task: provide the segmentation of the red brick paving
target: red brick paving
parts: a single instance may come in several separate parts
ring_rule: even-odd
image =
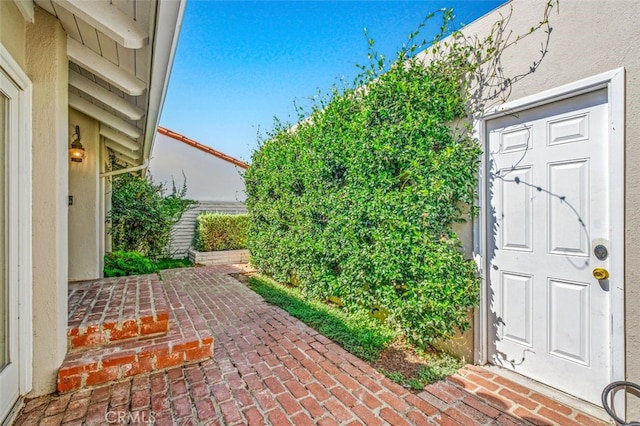
[[[169,307],[159,279],[149,279],[153,276],[133,276],[70,284],[69,289],[68,343],[70,348],[97,346],[123,340],[168,332]]]
[[[236,270],[229,266],[163,271],[163,285],[173,310],[191,306],[183,312],[193,324],[208,325],[216,341],[213,359],[137,376],[109,385],[65,394],[41,397],[27,401],[14,425],[131,424],[181,425],[287,425],[343,425],[410,424],[472,425],[597,424],[603,423],[478,367],[468,366],[446,381],[430,385],[422,392],[414,394],[397,385],[323,336],[278,308],[270,305],[227,274]],[[519,405],[525,399],[527,408]]]
[[[213,351],[213,339],[209,328],[203,320],[193,302],[187,298],[168,297],[163,284],[156,275],[139,276],[108,279],[69,285],[69,350],[58,372],[58,392],[66,392],[96,386],[138,375],[211,358]]]

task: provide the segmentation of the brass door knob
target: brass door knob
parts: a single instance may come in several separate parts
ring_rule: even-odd
[[[594,278],[600,281],[601,280],[606,280],[608,279],[610,275],[608,270],[604,268],[595,268],[592,273],[593,273]]]

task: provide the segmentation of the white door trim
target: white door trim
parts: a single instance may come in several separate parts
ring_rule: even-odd
[[[18,185],[18,205],[16,206],[18,222],[17,236],[18,244],[17,257],[18,263],[19,299],[19,352],[20,363],[19,374],[21,395],[28,393],[32,387],[33,332],[32,321],[32,83],[26,74],[4,46],[0,43],[0,69],[14,81],[20,92],[19,99],[19,119],[20,126],[18,134],[17,173],[11,177]]]
[[[506,103],[485,113],[475,124],[475,129],[482,147],[486,149],[488,142],[486,136],[486,122],[493,119],[604,88],[608,90],[608,123],[611,188],[620,188],[624,195],[624,164],[625,72],[624,68],[618,68],[598,75]],[[610,374],[611,381],[625,379],[624,289],[624,197],[611,197],[611,235],[620,236],[611,240],[611,275],[622,278],[617,286],[611,286],[610,292],[611,332],[611,358],[612,368]],[[486,257],[488,240],[487,217],[488,194],[486,190],[487,162],[483,154],[481,162],[478,191],[480,214],[474,221],[474,246],[475,258],[482,277],[480,307],[475,313],[474,352],[474,362],[485,365],[488,361],[488,341],[489,337],[487,319],[489,274]]]

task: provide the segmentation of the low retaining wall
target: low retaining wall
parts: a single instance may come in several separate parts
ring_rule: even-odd
[[[250,255],[248,250],[245,249],[241,250],[232,250],[208,252],[200,252],[191,248],[188,252],[190,261],[196,264],[208,265],[231,264],[235,264],[248,263]]]

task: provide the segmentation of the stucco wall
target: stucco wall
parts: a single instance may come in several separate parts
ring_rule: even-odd
[[[32,130],[33,154],[33,326],[34,337],[33,358],[33,395],[52,393],[55,389],[57,371],[66,353],[68,254],[67,207],[68,181],[68,138],[67,134],[68,112],[68,62],[66,52],[66,35],[56,18],[36,7],[35,24],[27,24],[26,39],[26,71],[33,83],[33,126]]]
[[[68,206],[69,236],[69,254],[68,263],[70,281],[86,280],[99,278],[101,272],[100,259],[103,255],[102,250],[102,233],[100,208],[102,204],[100,193],[98,173],[100,160],[99,149],[99,124],[93,119],[73,109],[69,109],[69,134],[73,133],[76,125],[80,126],[81,142],[85,150],[85,159],[81,162],[69,162],[69,196],[73,197],[73,204]]]
[[[149,168],[155,182],[166,182],[170,188],[173,177],[177,186],[181,186],[184,180],[182,175],[183,171],[187,179],[187,198],[200,201],[244,201],[246,198],[244,182],[240,173],[242,169],[226,161],[165,135],[157,133]]]
[[[14,60],[20,65],[23,70],[25,69],[25,44],[26,24],[20,12],[12,1],[0,1],[0,42],[9,52]]]
[[[640,135],[640,30],[636,20],[640,13],[640,1],[610,1],[604,2],[569,0],[562,0],[558,14],[555,10],[550,17],[553,29],[548,53],[537,70],[514,85],[509,100],[511,101],[623,66],[626,70],[625,161],[625,185],[625,235],[626,371],[627,379],[640,383],[640,363],[637,358],[640,348],[640,314],[637,308],[640,304],[640,265],[637,261],[640,257],[640,195],[640,182],[634,178],[640,174],[640,144],[636,143]],[[517,35],[525,32],[541,18],[545,2],[532,2],[528,0],[515,0],[465,28],[465,34],[486,34],[500,12],[506,16],[513,7],[510,27]],[[502,57],[505,75],[515,75],[527,71],[533,60],[538,56],[543,33],[522,40],[510,48]],[[640,418],[640,405],[637,399],[629,398],[635,402],[629,407],[628,418]],[[622,252],[611,254],[621,256]]]

